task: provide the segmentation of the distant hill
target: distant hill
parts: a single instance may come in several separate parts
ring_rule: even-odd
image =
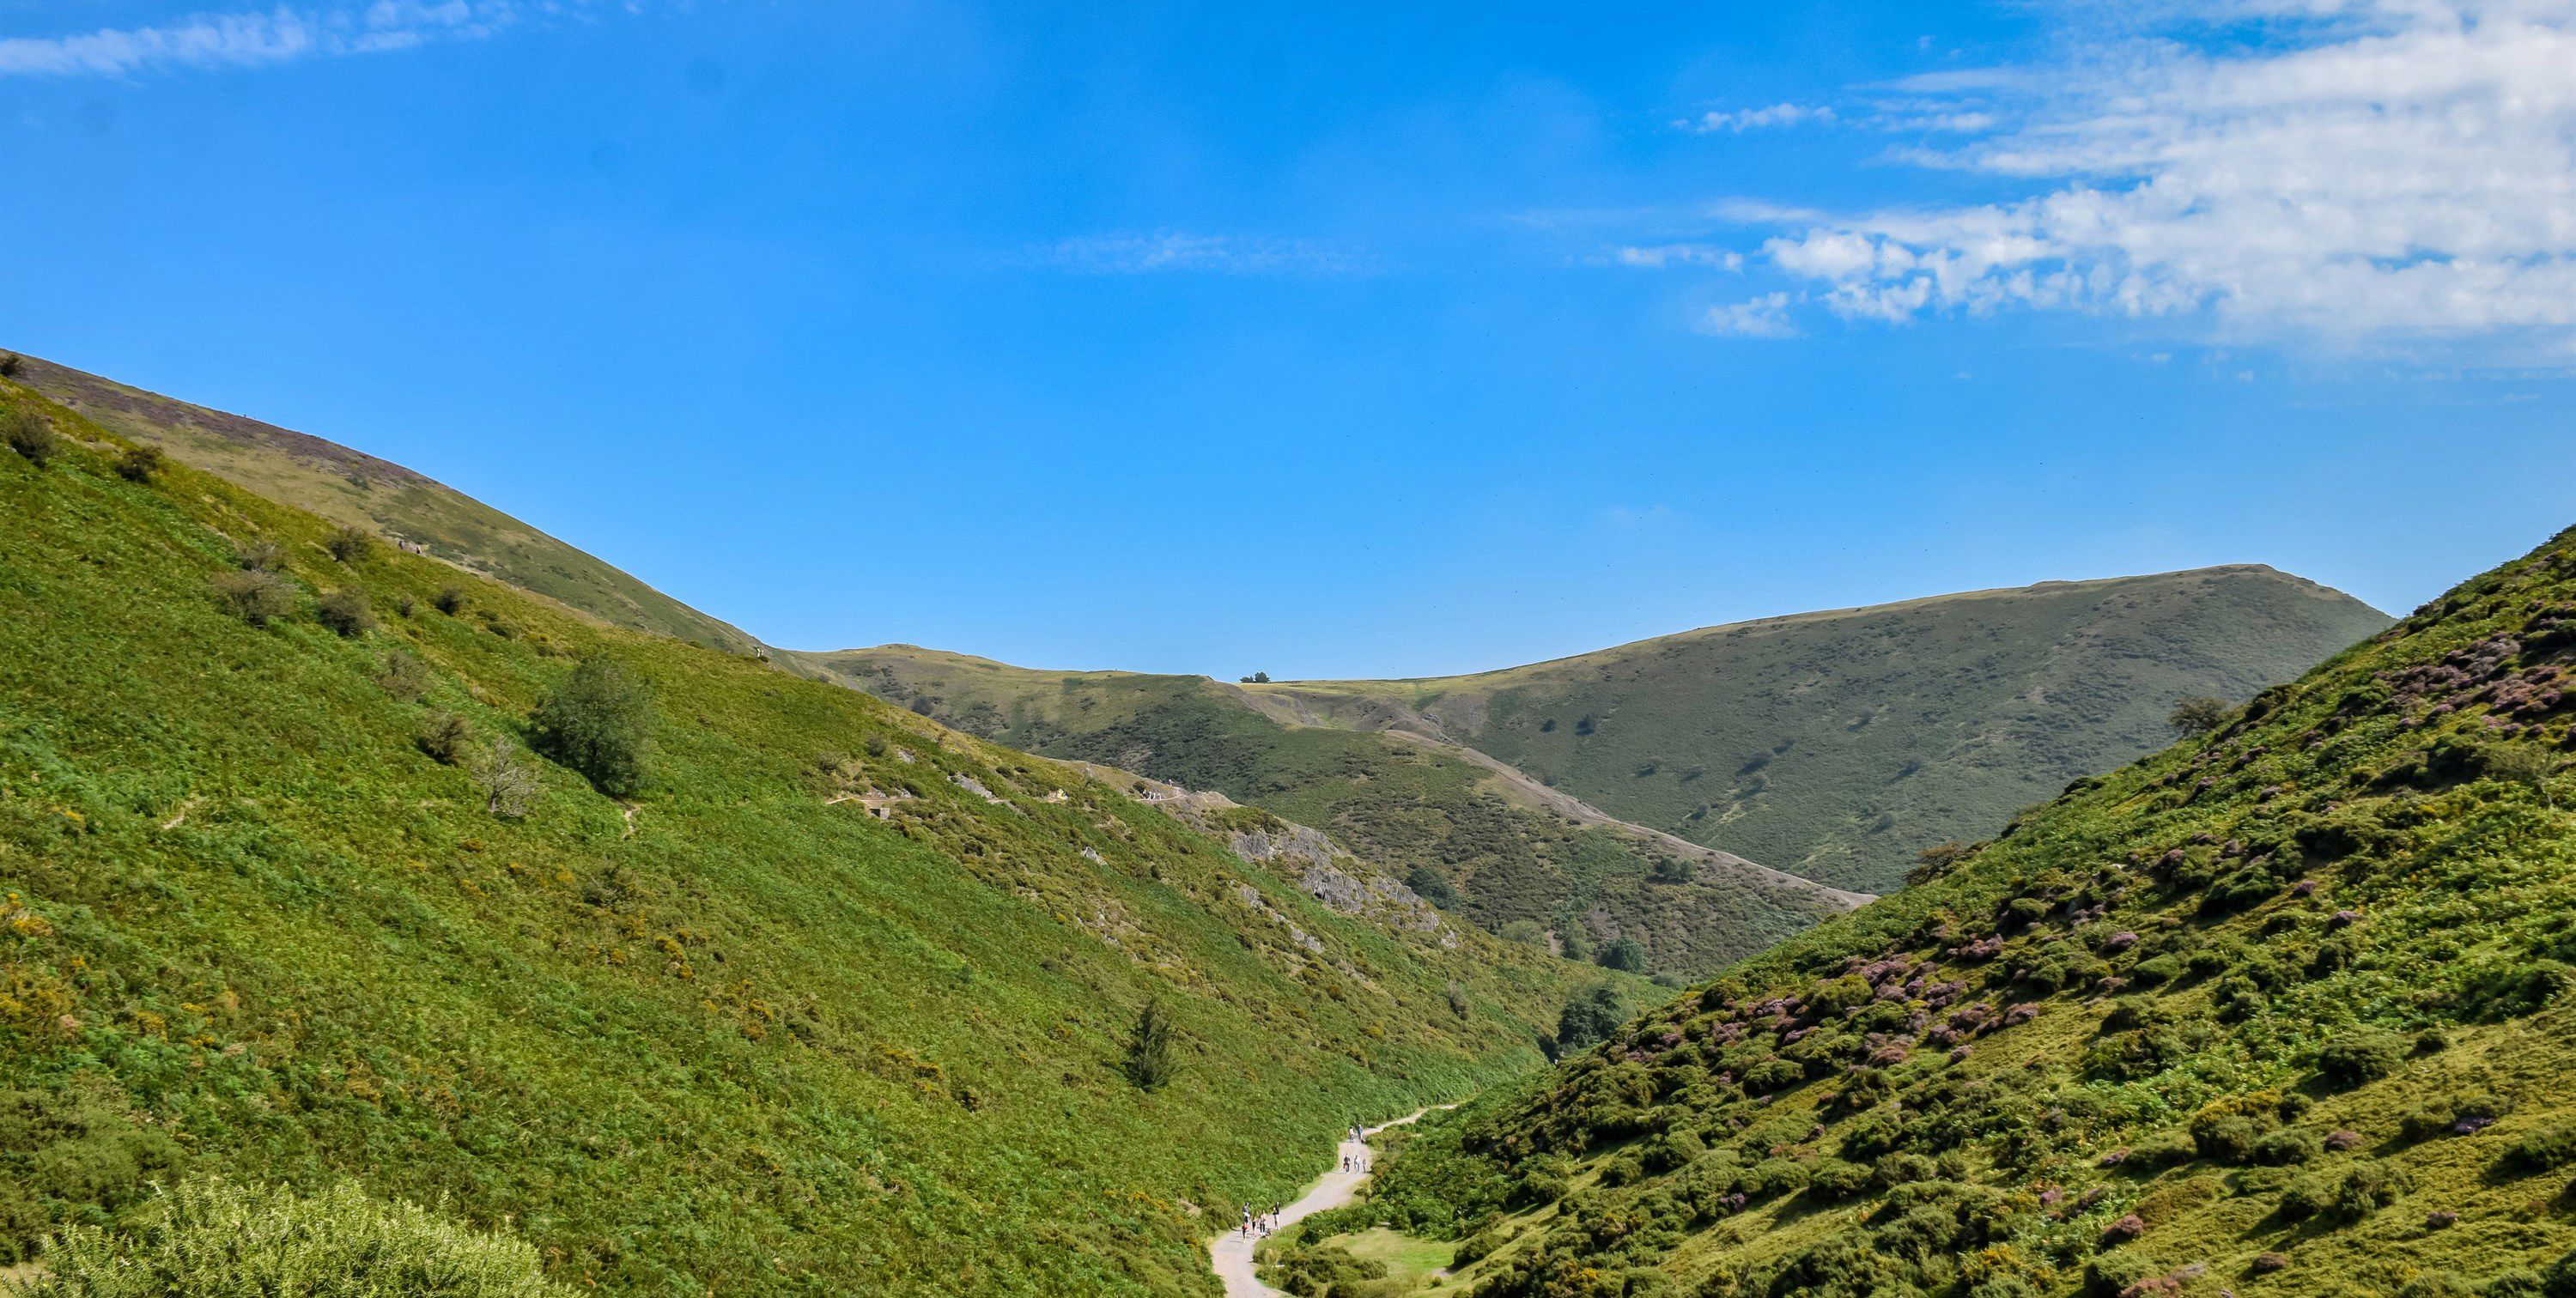
[[[1349,850],[1415,882],[1417,889],[1491,932],[1525,920],[1594,948],[1625,938],[1641,943],[1652,970],[1706,970],[1753,953],[1860,900],[1716,851],[1642,831],[1538,786],[1488,758],[1426,737],[1283,724],[1205,677],[1043,672],[908,646],[825,653],[777,652],[779,666],[860,689],[997,742],[1048,755],[1099,762],[1193,789],[1211,790],[1328,832]]]
[[[1301,682],[1244,686],[1271,713],[1312,724],[1418,730],[1483,751],[1622,818],[1846,889],[1892,891],[1922,847],[1984,836],[2018,809],[2052,796],[2071,779],[2111,769],[2168,741],[2167,713],[2189,695],[2241,701],[2389,624],[2387,616],[2337,591],[2261,566],[2236,566],[2106,580],[2051,583],[1705,628],[1535,665],[1472,675],[1405,681]]]
[[[141,1221],[154,1186],[206,1173],[314,1189],[342,1177],[526,1239],[566,1284],[623,1293],[1192,1294],[1210,1291],[1201,1241],[1234,1204],[1286,1199],[1351,1115],[1395,1113],[1533,1068],[1562,1002],[1597,981],[1650,997],[1645,981],[1578,967],[1431,913],[1392,882],[1258,809],[1160,802],[1155,791],[998,747],[858,694],[675,639],[623,629],[389,545],[334,558],[331,522],[177,462],[151,467],[117,426],[0,380],[0,419],[32,409],[68,439],[47,464],[0,449],[0,1273],[59,1225]],[[596,657],[644,680],[656,697],[644,786],[617,797],[530,751],[539,704]],[[1147,1005],[1168,1022],[1165,1085],[1140,1086]]]
[[[1594,1051],[1430,1127],[1384,1169],[1375,1199],[1316,1226],[1323,1236],[1392,1221],[1456,1245],[1405,1249],[1453,1264],[1437,1292],[1486,1298],[1660,1294],[2032,1298],[2067,1295],[2555,1295],[2576,1293],[2576,1224],[2566,1192],[2576,1161],[2576,887],[2576,529],[2454,591],[2291,684],[2264,690],[2216,729],[2067,790],[1911,888],[1827,924],[1620,1029]],[[1350,1261],[1328,1244],[1287,1259],[1310,1273]]]
[[[423,547],[432,556],[552,599],[614,625],[649,631],[736,653],[757,654],[760,644],[741,630],[689,607],[603,561],[409,469],[319,438],[137,389],[29,355],[22,358],[17,381],[121,436],[150,443],[183,461],[266,496],[342,524],[359,525]]]

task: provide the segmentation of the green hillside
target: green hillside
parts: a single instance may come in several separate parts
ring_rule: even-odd
[[[1451,923],[1426,931],[1333,912],[1276,873],[1066,767],[995,747],[858,694],[672,639],[622,630],[387,545],[333,556],[328,522],[178,463],[155,465],[96,421],[0,382],[0,422],[32,409],[65,437],[44,462],[0,448],[0,1269],[60,1225],[131,1221],[154,1185],[202,1175],[320,1191],[343,1178],[527,1241],[557,1281],[628,1293],[1213,1293],[1197,1241],[1237,1202],[1285,1197],[1346,1120],[1458,1095],[1539,1063],[1532,1041],[1575,987],[1603,977]],[[620,786],[621,674],[653,692],[642,787],[615,799],[526,747],[540,739]],[[1149,1001],[1174,1025],[1165,1051],[1138,1045]],[[603,705],[547,704],[582,681]]]
[[[1624,826],[1585,824],[1532,798],[1533,791],[1435,743],[1372,733],[1282,724],[1205,677],[1043,672],[905,646],[818,654],[779,652],[779,665],[855,687],[1017,749],[1108,764],[1193,789],[1211,790],[1328,832],[1349,849],[1404,878],[1427,870],[1456,896],[1434,898],[1491,933],[1525,920],[1597,948],[1624,937],[1642,944],[1650,969],[1703,973],[1760,950],[1849,905],[1850,900],[1724,854],[1697,852],[1685,843],[1659,843]]]
[[[553,599],[617,626],[650,631],[737,653],[758,654],[762,648],[752,637],[535,528],[410,470],[323,439],[160,396],[34,357],[21,357],[17,381],[122,436],[154,445],[190,465],[211,471],[272,500],[291,504],[338,523],[362,526],[417,545],[429,555]]]
[[[1926,863],[1927,882],[1820,927],[1624,1028],[1597,1050],[1429,1129],[1387,1169],[1378,1198],[1322,1229],[1389,1220],[1453,1239],[1459,1272],[1437,1291],[1479,1295],[2220,1295],[2576,1295],[2576,1092],[2576,781],[2569,774],[2576,663],[2576,530],[2531,555],[2477,578],[2291,685],[2266,690],[2214,732],[2070,789],[1958,860]],[[1288,1260],[1311,1272],[1337,1264],[1332,1251],[1309,1249]]]
[[[1326,725],[1415,728],[1484,751],[1619,817],[1843,888],[1876,893],[1894,890],[1917,850],[1948,840],[1974,838],[2078,776],[2109,770],[2167,741],[2166,715],[2184,697],[2215,696],[2239,702],[2389,624],[2386,616],[2340,593],[2262,566],[2245,566],[1964,594],[1708,628],[1511,670],[1417,681],[1289,683],[1246,687],[1277,714]]]

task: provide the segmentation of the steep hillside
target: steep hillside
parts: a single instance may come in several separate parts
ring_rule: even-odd
[[[2562,1295],[2576,1293],[2576,1093],[2576,781],[2567,776],[2576,691],[2576,531],[2455,591],[2291,685],[2266,690],[2219,730],[2067,791],[1918,886],[1830,923],[1627,1026],[1599,1049],[1431,1130],[1393,1162],[1378,1200],[1325,1230],[1386,1218],[1454,1238],[1458,1275],[1438,1291],[1481,1295],[2218,1295]],[[1336,1254],[1310,1248],[1290,1260],[1318,1271]]]
[[[1466,676],[1391,682],[1299,682],[1245,687],[1277,715],[1311,723],[1419,730],[1476,748],[1622,818],[1842,888],[1890,892],[1920,848],[1977,836],[2076,777],[2108,770],[2167,741],[2166,714],[2186,696],[2243,700],[2387,625],[2386,616],[2340,593],[2258,565],[1974,593],[1713,627],[1525,667]]]
[[[1660,840],[1576,806],[1552,806],[1524,786],[1431,739],[1282,724],[1204,677],[1042,672],[905,646],[818,654],[779,652],[779,665],[868,691],[960,728],[1029,751],[1108,764],[1192,789],[1213,790],[1332,834],[1349,849],[1396,872],[1489,932],[1526,920],[1593,948],[1627,937],[1643,944],[1650,969],[1703,973],[1760,950],[1854,901],[1724,854]]]
[[[756,654],[762,649],[750,635],[664,595],[635,578],[526,524],[410,470],[323,439],[153,394],[34,357],[21,357],[17,381],[126,438],[143,441],[273,500],[291,504],[338,523],[364,526],[419,546],[429,555],[542,595],[618,626],[650,631],[737,653]]]
[[[31,408],[67,437],[42,461],[0,448],[0,1268],[62,1222],[127,1220],[152,1185],[202,1173],[316,1189],[341,1177],[525,1237],[563,1282],[648,1293],[1207,1293],[1197,1206],[1284,1197],[1347,1119],[1456,1095],[1539,1063],[1532,1041],[1573,991],[1603,976],[1365,896],[1338,911],[1310,896],[1293,858],[1263,866],[1077,770],[982,743],[866,697],[675,640],[617,629],[390,546],[333,556],[329,523],[180,464],[155,464],[83,416],[0,381],[0,422]],[[641,787],[626,789],[627,677],[654,693]],[[1286,835],[1264,812],[1211,809],[1210,831]],[[620,797],[527,750],[532,739],[583,762]],[[1151,1003],[1169,1030],[1141,1032]]]

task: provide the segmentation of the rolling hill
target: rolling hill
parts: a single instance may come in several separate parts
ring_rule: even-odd
[[[2243,700],[2389,624],[2386,616],[2344,594],[2262,566],[2240,566],[1979,592],[1706,628],[1540,664],[1472,675],[1406,681],[1258,683],[1243,690],[1273,714],[1308,724],[1414,730],[1478,749],[1624,819],[1846,889],[1892,891],[1921,848],[1976,837],[2077,777],[2111,769],[2164,743],[2168,711],[2185,696]]]
[[[650,631],[735,653],[757,655],[762,647],[751,636],[663,594],[599,559],[414,471],[324,439],[154,394],[32,356],[19,356],[16,382],[126,438],[141,441],[271,499],[297,506],[336,523],[360,526],[420,547],[428,555],[541,595],[614,625]]]
[[[2033,1298],[2037,1295],[2562,1295],[2576,1292],[2576,1097],[2576,820],[2568,750],[2576,744],[2576,529],[2476,579],[2291,684],[2265,690],[2217,728],[2100,778],[2084,779],[1909,889],[1828,923],[1619,1029],[1596,1050],[1430,1126],[1385,1168],[1375,1200],[1340,1214],[1282,1263],[1304,1274],[1362,1274],[1370,1264],[1328,1238],[1379,1221],[1409,1226],[1454,1274],[1378,1283],[1379,1290],[1501,1297],[1671,1294]],[[1347,1236],[1376,1257],[1401,1256],[1375,1233]]]
[[[1425,737],[1284,724],[1205,677],[1043,672],[906,646],[830,653],[777,652],[779,666],[860,689],[1016,749],[1114,766],[1192,789],[1210,790],[1321,830],[1490,932],[1526,920],[1586,947],[1634,939],[1653,970],[1702,971],[1742,958],[1860,900],[1719,852],[1638,830],[1535,785],[1479,755]]]
[[[1205,1293],[1205,1209],[1284,1196],[1352,1113],[1395,1112],[1530,1069],[1564,999],[1604,977],[1640,996],[1644,982],[1577,967],[1433,915],[1347,857],[1322,861],[1359,890],[1328,888],[1290,826],[1255,808],[1161,807],[1079,769],[1000,748],[858,694],[673,638],[628,630],[392,546],[334,548],[330,520],[178,462],[156,462],[112,423],[38,395],[61,380],[43,371],[40,390],[0,380],[0,420],[32,412],[62,440],[0,461],[0,1268],[64,1224],[131,1222],[158,1185],[202,1177],[321,1191],[345,1179],[526,1240],[562,1283],[644,1293]],[[636,733],[650,742],[640,779],[617,757]]]

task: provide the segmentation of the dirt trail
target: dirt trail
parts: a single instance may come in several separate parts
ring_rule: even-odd
[[[1231,1228],[1210,1241],[1211,1265],[1223,1284],[1226,1298],[1287,1298],[1281,1292],[1258,1281],[1252,1254],[1261,1237]],[[1365,1170],[1348,1172],[1335,1170],[1327,1171],[1304,1195],[1281,1211],[1277,1228],[1284,1230],[1307,1217],[1349,1203],[1369,1175]],[[1348,1158],[1353,1166],[1365,1169],[1372,1154],[1364,1139],[1342,1139],[1337,1150],[1337,1169],[1341,1159]],[[1364,1129],[1363,1137],[1413,1122],[1434,1110],[1456,1108],[1454,1104],[1423,1109],[1397,1120]]]

